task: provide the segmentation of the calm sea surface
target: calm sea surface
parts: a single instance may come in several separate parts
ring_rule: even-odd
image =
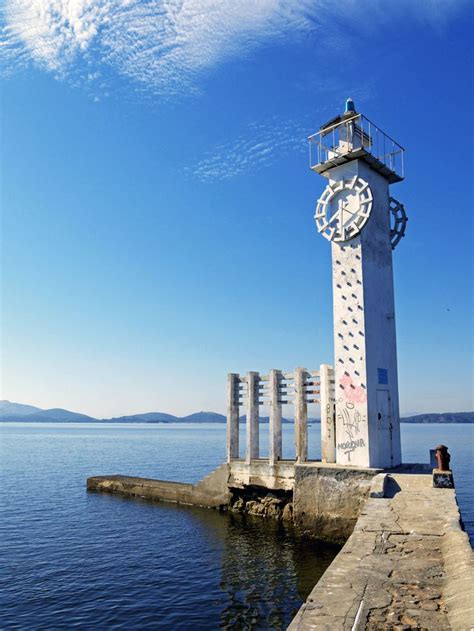
[[[0,423],[1,493],[0,550],[2,562],[0,577],[0,629],[204,629],[284,629],[338,549],[299,538],[292,530],[259,518],[220,514],[212,510],[186,508],[107,495],[88,494],[84,488],[87,476],[116,473],[195,482],[224,460],[225,429],[223,425],[177,425],[29,424]],[[428,451],[441,441],[450,447],[460,505],[467,530],[474,539],[473,426],[466,425],[402,425],[404,462],[428,462]],[[318,457],[319,424],[310,428],[310,457]],[[284,450],[290,456],[292,427],[284,427]]]

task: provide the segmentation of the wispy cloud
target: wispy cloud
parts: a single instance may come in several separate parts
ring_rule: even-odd
[[[406,18],[441,28],[448,17],[472,0],[399,0],[392,2],[377,0],[205,0],[4,0],[0,13],[0,64],[5,74],[33,65],[88,91],[95,102],[100,101],[116,88],[115,77],[124,78],[127,91],[170,97],[199,91],[202,75],[229,59],[248,55],[267,42],[286,41],[291,33],[291,41],[314,30],[318,32],[315,59],[329,51],[349,59],[351,44],[344,23],[351,26],[350,32],[369,37],[370,31]],[[251,123],[237,135],[218,143],[188,169],[189,174],[202,181],[227,179],[248,171],[267,167],[294,150],[304,150],[305,136],[312,123],[300,116],[298,122],[279,119]],[[315,71],[311,76],[295,78],[293,88],[314,94],[332,92],[340,100],[348,95],[365,100],[373,90],[370,79],[357,83],[352,91],[345,79],[343,95],[338,80],[315,62]]]
[[[394,3],[377,0],[252,0],[3,0],[0,50],[0,59],[6,72],[13,72],[19,67],[32,64],[75,82],[91,82],[90,76],[107,68],[151,92],[169,95],[198,87],[197,77],[203,72],[232,57],[245,55],[266,42],[286,38],[290,32],[293,38],[317,27],[334,49],[347,38],[347,34],[337,37],[337,20],[348,20],[363,31],[397,17],[417,19],[438,24],[443,22],[444,18],[470,0],[398,0]]]
[[[342,104],[349,95],[358,102],[365,102],[371,99],[375,91],[372,78],[366,79],[363,84],[353,80],[342,82],[333,76],[311,77],[305,79],[304,84],[295,83],[294,88],[314,95],[323,93],[329,97],[326,104],[320,103],[317,107],[317,122],[311,114],[299,112],[294,118],[286,119],[278,115],[266,117],[264,121],[250,122],[236,134],[234,128],[232,137],[217,143],[209,148],[206,153],[184,169],[187,175],[203,182],[229,179],[247,172],[257,172],[272,165],[291,153],[296,152],[303,156],[307,153],[308,134],[314,132],[326,115],[328,119],[334,115],[330,102]]]
[[[161,93],[174,93],[195,84],[194,80],[199,73],[230,57],[250,51],[265,41],[282,37],[289,31],[302,32],[312,28],[308,0],[289,2],[283,0],[162,0],[6,0],[3,17],[1,56],[6,67],[11,70],[19,66],[32,63],[59,76],[76,75],[79,65],[84,64],[93,68],[88,74],[92,76],[101,65],[109,66],[118,73]]]
[[[204,156],[186,169],[187,174],[192,177],[204,182],[229,179],[251,170],[255,172],[271,165],[295,150],[304,152],[308,122],[301,119],[295,120],[284,120],[276,116],[262,123],[251,123],[238,135],[209,149]]]

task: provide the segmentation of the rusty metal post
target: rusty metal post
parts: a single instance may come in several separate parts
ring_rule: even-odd
[[[443,471],[450,471],[450,455],[446,446],[441,444],[435,448],[435,456],[437,461],[437,465],[438,470]]]

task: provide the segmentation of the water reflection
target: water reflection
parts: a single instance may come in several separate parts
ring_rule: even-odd
[[[249,515],[237,514],[219,514],[213,511],[198,511],[193,511],[212,533],[216,537],[222,540],[222,553],[220,587],[225,596],[220,615],[220,627],[224,629],[240,630],[255,629],[286,629],[302,603],[339,550],[339,547],[309,540],[298,535],[292,527],[275,521]]]
[[[96,499],[109,504],[109,514],[113,503],[138,504],[146,505],[155,512],[157,522],[173,515],[178,522],[192,524],[189,532],[198,533],[200,551],[206,554],[203,564],[208,567],[212,578],[204,575],[184,577],[184,571],[180,567],[183,562],[183,551],[177,544],[174,550],[168,548],[166,555],[175,558],[174,572],[180,577],[181,591],[189,581],[194,587],[191,597],[187,592],[186,600],[192,611],[193,629],[230,629],[234,631],[247,630],[285,630],[318,580],[340,550],[338,546],[312,540],[302,536],[290,525],[257,516],[237,513],[220,513],[216,510],[190,507],[116,495],[92,494]],[[166,622],[176,629],[188,629],[191,618],[187,612],[177,607],[175,600],[166,616]],[[191,536],[188,542],[189,552],[188,559],[197,553]],[[157,626],[162,629],[166,627],[162,618]],[[158,588],[162,596],[163,585]],[[218,564],[212,569],[217,558]]]

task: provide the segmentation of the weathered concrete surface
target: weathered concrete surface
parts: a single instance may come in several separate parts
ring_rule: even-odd
[[[268,460],[254,459],[250,464],[243,460],[235,460],[223,465],[195,485],[183,483],[116,475],[92,477],[87,480],[87,488],[92,491],[101,491],[201,506],[216,507],[234,506],[235,499],[243,499],[243,505],[236,508],[240,511],[293,520],[298,527],[312,536],[343,544],[352,531],[362,506],[369,493],[371,481],[378,471],[374,469],[349,468],[330,463],[312,462],[296,465],[294,461],[276,461],[273,466]],[[267,495],[270,490],[285,500],[277,510],[275,501],[271,509],[264,504],[263,500]],[[244,497],[247,489],[252,497]]]
[[[293,502],[294,523],[304,532],[317,537],[339,543],[344,543],[352,532],[366,499],[369,495],[374,477],[380,472],[376,469],[349,468],[333,464],[312,463],[295,467]]]
[[[227,463],[219,467],[195,485],[191,484],[150,479],[117,475],[91,477],[87,479],[87,490],[92,491],[100,491],[140,497],[156,500],[170,501],[185,504],[218,508],[225,506],[229,503],[231,495],[227,485],[229,473]]]
[[[352,160],[323,173],[329,179],[329,186],[339,186],[353,182],[352,187],[337,194],[338,203],[345,203],[354,215],[345,225],[346,227],[363,207],[367,210],[369,204],[363,201],[370,190],[373,201],[369,219],[359,234],[355,233],[348,242],[331,241],[332,263],[336,406],[336,462],[350,466],[357,465],[365,467],[394,467],[401,462],[398,382],[392,252],[390,237],[389,183],[386,178],[361,160]]]
[[[229,465],[230,474],[228,484],[233,489],[242,489],[260,487],[264,496],[268,490],[275,491],[293,491],[293,519],[296,526],[302,531],[311,536],[343,544],[352,532],[363,505],[369,494],[374,476],[381,470],[357,467],[350,467],[317,461],[297,464],[293,461],[278,461],[273,465],[267,460],[254,459],[249,463],[243,460],[233,460]]]
[[[313,590],[289,627],[290,631],[322,630],[379,631],[425,630],[430,631],[467,631],[474,628],[474,575],[473,554],[466,534],[461,530],[459,513],[453,489],[433,489],[431,474],[393,473],[388,477],[384,497],[369,497],[358,520],[353,533],[339,554]],[[373,492],[380,494],[380,477],[375,479],[378,486]]]
[[[243,488],[247,486],[258,486],[272,490],[292,490],[294,481],[295,469],[295,465],[294,461],[278,461],[273,465],[267,460],[260,460],[256,459],[248,463],[243,460],[234,460],[230,464],[229,486],[236,488]]]

